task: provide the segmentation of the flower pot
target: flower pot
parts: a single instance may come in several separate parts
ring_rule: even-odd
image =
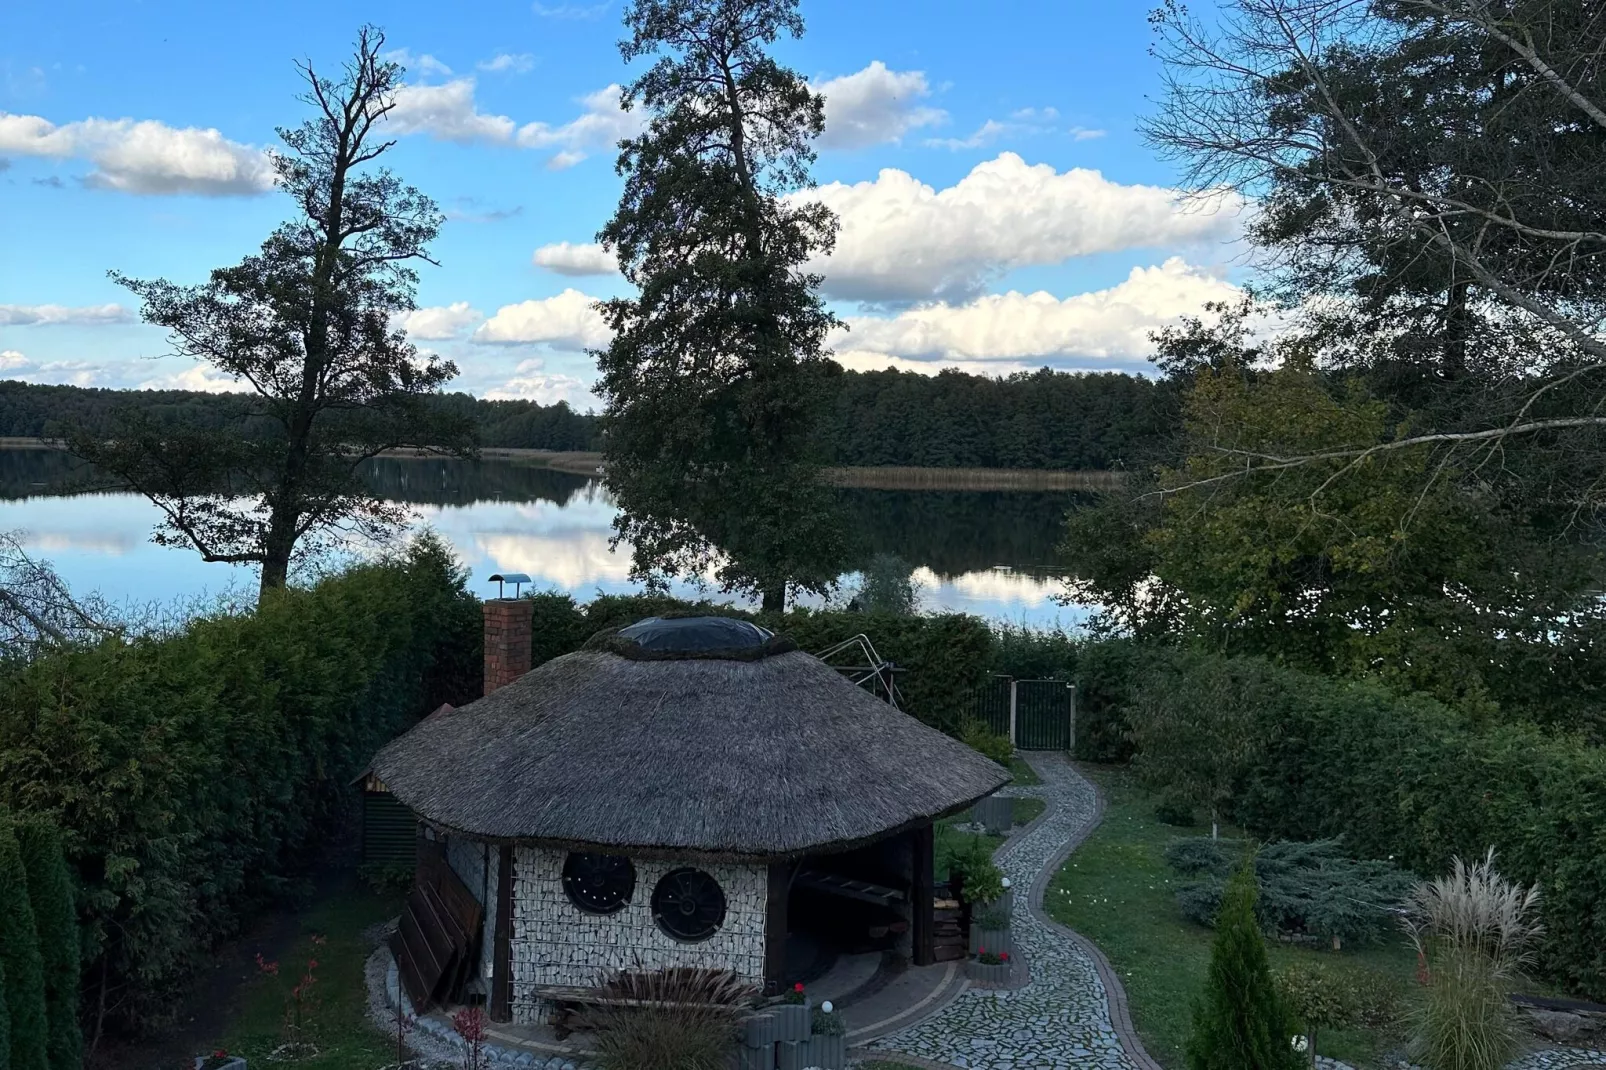
[[[806,1070],[811,1065],[805,1058],[807,1042],[803,1041],[783,1041],[776,1046],[776,1065],[779,1070]]]
[[[976,823],[983,825],[989,834],[1000,835],[1008,832],[1013,824],[1014,799],[1010,797],[989,796],[973,804],[971,811],[971,819]]]
[[[1006,987],[1010,984],[1012,976],[1012,964],[1007,962],[995,965],[985,964],[976,959],[968,959],[966,965],[966,976],[979,987]]]
[[[749,1048],[770,1048],[780,1039],[776,1016],[772,1013],[762,1013],[749,1018],[744,1022],[743,1044]]]
[[[235,1056],[213,1064],[214,1070],[247,1070],[247,1061],[241,1057]],[[194,1061],[195,1070],[200,1070],[207,1061],[207,1057],[197,1056]]]
[[[771,1009],[775,1022],[775,1039],[780,1042],[793,1042],[807,1040],[811,1034],[812,1006],[807,1002],[800,1004],[782,1004]]]
[[[801,1066],[809,1068],[820,1068],[820,1070],[846,1070],[846,1038],[842,1035],[825,1035],[815,1034],[810,1040],[799,1045],[804,1060]]]
[[[1010,929],[984,929],[974,925],[970,929],[968,952],[974,956],[984,949],[992,952],[1013,954],[1014,950]]]
[[[760,1047],[750,1047],[745,1045],[738,1049],[739,1058],[738,1065],[740,1070],[776,1070],[776,1047],[773,1043]]]

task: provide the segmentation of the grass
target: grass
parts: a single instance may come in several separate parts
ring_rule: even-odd
[[[364,964],[373,947],[361,934],[370,927],[395,915],[400,907],[397,899],[356,889],[317,904],[302,920],[302,932],[292,951],[280,959],[278,977],[258,976],[241,995],[240,1012],[226,1029],[220,1047],[246,1058],[250,1065],[267,1065],[267,1055],[284,1042],[283,1026],[286,995],[311,957],[317,960],[312,1008],[305,1031],[320,1051],[317,1057],[295,1061],[296,1070],[373,1070],[395,1062],[395,1042],[368,1023]],[[313,937],[320,936],[325,942],[315,947]]]
[[[1095,769],[1088,772],[1105,794],[1109,805],[1102,823],[1061,869],[1046,892],[1045,905],[1052,916],[1095,942],[1110,960],[1126,989],[1133,1021],[1149,1053],[1165,1067],[1181,1067],[1193,1002],[1204,985],[1213,933],[1182,918],[1174,899],[1181,878],[1162,861],[1166,844],[1200,832],[1163,825],[1152,816],[1156,799],[1144,793],[1124,770]],[[1318,960],[1340,968],[1372,969],[1407,982],[1415,975],[1415,958],[1402,935],[1377,947],[1337,953],[1272,943],[1267,947],[1274,970],[1295,962]],[[1399,1038],[1358,1030],[1319,1030],[1319,1053],[1361,1067],[1378,1067],[1383,1052],[1399,1043]]]
[[[1042,814],[1046,807],[1046,801],[1039,798],[1017,798],[1013,807],[1014,824],[1018,828],[1026,825]]]
[[[934,827],[934,878],[940,882],[947,878],[949,862],[954,853],[966,846],[973,838],[981,838],[989,853],[995,852],[1007,837],[972,833],[958,830],[955,825],[968,822],[970,816],[966,813],[937,822]],[[1030,798],[1017,798],[1014,803],[1014,827],[1018,830],[1041,814],[1047,806],[1045,800]]]
[[[1041,784],[1041,780],[1030,766],[1020,755],[1016,754],[1011,760],[1010,768],[1013,778],[1012,782],[1017,785],[1028,786]]]

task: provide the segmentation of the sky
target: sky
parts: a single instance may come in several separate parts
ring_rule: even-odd
[[[594,405],[595,366],[584,350],[607,344],[608,333],[591,302],[629,291],[594,237],[618,201],[615,142],[639,129],[641,112],[620,109],[620,87],[641,71],[619,59],[623,1],[479,0],[472,4],[290,0],[55,2],[0,4],[0,377],[107,387],[230,389],[214,371],[173,354],[163,332],[140,322],[138,302],[107,273],[191,283],[250,254],[293,207],[274,187],[263,151],[307,115],[296,60],[334,73],[364,22],[377,23],[407,74],[386,132],[397,140],[387,166],[438,202],[448,218],[421,273],[417,310],[402,323],[420,347],[453,358],[461,372],[451,387],[482,396]],[[840,216],[837,250],[818,265],[829,304],[846,324],[828,342],[842,365],[934,373],[946,367],[997,375],[1040,367],[1147,372],[1151,331],[1236,292],[1242,275],[1241,206],[1229,198],[1183,199],[1175,171],[1137,132],[1161,86],[1143,0],[856,0],[803,0],[806,35],[780,43],[775,53],[826,97],[826,120],[811,192]]]

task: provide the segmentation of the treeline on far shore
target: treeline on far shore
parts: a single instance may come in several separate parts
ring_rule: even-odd
[[[999,378],[946,371],[934,377],[899,371],[843,372],[826,377],[827,401],[818,431],[821,459],[831,465],[1086,470],[1131,468],[1142,463],[1177,424],[1176,389],[1165,382],[1120,373],[1066,373],[1046,369]],[[136,410],[148,418],[208,428],[249,425],[261,400],[254,395],[170,390],[126,391],[0,381],[0,437],[57,438],[73,427],[92,433],[111,432],[120,410]],[[574,451],[598,450],[602,446],[599,417],[561,402],[549,405],[519,400],[487,400],[450,392],[434,402],[474,421],[482,447]]]

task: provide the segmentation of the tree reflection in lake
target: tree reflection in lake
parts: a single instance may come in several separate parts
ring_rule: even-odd
[[[485,576],[501,570],[529,572],[542,585],[569,591],[578,598],[637,589],[628,579],[629,552],[608,550],[614,508],[599,479],[513,461],[466,462],[453,459],[380,458],[368,466],[371,484],[383,497],[416,505],[419,518],[449,540],[471,571],[471,583],[483,593]],[[893,553],[915,567],[925,609],[956,609],[1030,624],[1075,623],[1086,615],[1051,600],[1061,588],[1053,567],[1064,514],[1085,498],[1070,492],[927,491],[844,489],[843,493],[862,554]],[[108,484],[65,454],[46,450],[4,449],[0,459],[0,530],[19,530],[29,550],[51,559],[75,588],[99,590],[114,601],[168,602],[253,583],[246,570],[205,564],[192,552],[155,547],[148,542],[157,513],[142,497],[106,489]]]

